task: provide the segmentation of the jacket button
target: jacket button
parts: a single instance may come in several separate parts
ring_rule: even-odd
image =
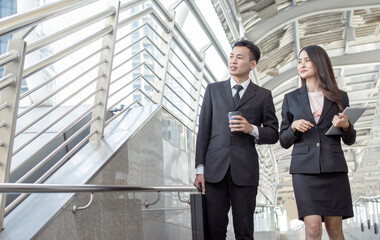
[[[320,147],[320,143],[316,143],[316,146],[319,147]]]
[[[235,136],[232,132],[231,135],[231,137],[234,137]]]
[[[234,146],[231,146],[230,149],[234,149]]]

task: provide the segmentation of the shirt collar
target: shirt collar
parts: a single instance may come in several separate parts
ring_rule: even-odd
[[[244,81],[244,82],[240,84],[244,89],[248,89],[247,88],[249,84],[250,80],[248,77],[248,79]],[[232,76],[230,79],[230,87],[232,88],[236,85],[238,84],[236,82],[233,78]]]

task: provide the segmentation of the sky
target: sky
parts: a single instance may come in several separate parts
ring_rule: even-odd
[[[230,54],[231,47],[225,34],[222,26],[220,22],[213,6],[211,0],[194,0],[203,16],[206,20],[208,24],[213,31],[220,44],[225,52],[226,56]],[[197,21],[190,11],[183,25],[182,30],[197,49],[199,50],[203,47],[210,41],[207,36],[199,25]],[[227,73],[227,67],[220,58],[213,46],[212,46],[206,50],[206,63],[210,68],[218,79],[219,80],[223,80]],[[166,0],[161,2],[168,8],[176,0]],[[179,13],[181,7],[187,7],[185,2],[184,1],[177,7]]]

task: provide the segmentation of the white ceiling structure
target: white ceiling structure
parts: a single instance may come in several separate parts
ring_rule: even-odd
[[[352,146],[343,146],[350,172],[351,187],[354,201],[360,196],[372,196],[380,194],[380,100],[379,92],[380,80],[380,0],[374,0],[235,0],[212,0],[214,6],[231,43],[238,39],[243,37],[257,43],[263,54],[255,73],[256,83],[271,90],[274,97],[278,119],[281,120],[281,107],[284,94],[299,87],[299,82],[296,67],[296,59],[298,51],[308,45],[317,44],[324,48],[328,53],[332,61],[336,77],[340,88],[348,92],[351,106],[366,106],[367,110],[354,126],[357,131],[357,142]],[[279,174],[278,201],[283,202],[293,198],[293,192],[289,170],[291,151],[283,149],[277,144],[272,147]]]

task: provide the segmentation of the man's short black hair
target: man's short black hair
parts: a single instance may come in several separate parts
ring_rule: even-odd
[[[250,50],[251,56],[250,55],[251,60],[256,60],[256,65],[259,61],[261,53],[259,48],[253,42],[246,40],[241,40],[234,43],[233,48],[237,46],[242,46],[246,47]]]

